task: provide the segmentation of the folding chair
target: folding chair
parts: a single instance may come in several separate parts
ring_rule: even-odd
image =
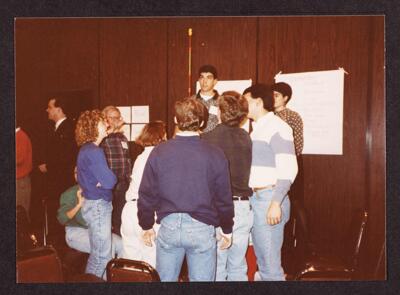
[[[160,278],[156,270],[152,266],[145,262],[141,261],[131,260],[119,258],[115,258],[110,261],[107,265],[107,281],[110,282],[159,282]]]
[[[367,223],[368,213],[367,211],[356,210],[353,214],[353,218],[345,242],[347,245],[347,255],[343,257],[331,256],[326,256],[316,253],[305,262],[303,268],[299,271],[295,277],[295,280],[322,281],[334,281],[355,280],[359,264],[360,249],[363,244],[365,244],[365,232]]]

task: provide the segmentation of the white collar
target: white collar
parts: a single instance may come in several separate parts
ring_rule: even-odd
[[[63,121],[67,119],[68,118],[64,117],[60,119],[55,123],[55,131],[56,131]]]
[[[194,131],[179,131],[181,132],[177,132],[176,135],[179,136],[199,136],[199,133]]]

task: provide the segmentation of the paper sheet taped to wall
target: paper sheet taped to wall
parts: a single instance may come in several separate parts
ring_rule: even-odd
[[[285,74],[278,74],[274,77],[276,82],[287,82],[292,88],[293,93],[291,99],[287,105],[287,107],[299,113],[303,120],[304,128],[304,143],[303,154],[318,154],[343,155],[343,104],[344,82],[344,69],[337,70],[308,72]]]

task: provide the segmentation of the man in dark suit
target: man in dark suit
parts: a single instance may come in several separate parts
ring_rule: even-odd
[[[75,126],[74,122],[67,117],[66,113],[68,100],[60,96],[53,96],[48,102],[48,106],[46,110],[48,114],[48,119],[55,123],[54,129],[48,135],[46,145],[46,152],[43,161],[38,167],[41,172],[46,175],[47,179],[46,196],[47,208],[49,224],[49,232],[51,233],[60,229],[56,216],[59,200],[61,193],[74,184],[73,173],[76,162],[77,147],[75,142],[74,133]]]

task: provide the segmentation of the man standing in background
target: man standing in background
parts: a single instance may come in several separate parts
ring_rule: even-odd
[[[304,205],[304,184],[303,169],[302,152],[304,143],[303,138],[303,122],[301,116],[296,112],[286,107],[292,96],[292,89],[290,85],[284,82],[279,82],[272,85],[272,89],[274,97],[274,106],[275,114],[288,124],[292,129],[293,133],[294,143],[298,166],[298,172],[294,183],[291,188],[291,193],[290,198],[292,209],[292,215],[296,220],[300,230],[301,234],[297,234],[297,228],[295,238],[299,238],[301,242],[292,240],[293,246],[302,248],[304,252],[306,249],[306,245],[311,246],[307,224],[306,211]]]
[[[122,210],[125,204],[125,194],[129,186],[132,167],[131,164],[130,155],[128,145],[128,141],[122,130],[124,123],[118,108],[114,106],[106,106],[102,112],[109,126],[108,135],[101,143],[101,147],[103,148],[109,167],[117,177],[117,183],[113,190],[113,198],[112,203],[113,207],[112,218],[112,232],[120,235],[121,219]]]
[[[218,92],[214,88],[218,81],[218,74],[216,68],[212,65],[204,65],[200,67],[198,73],[199,77],[198,80],[200,85],[200,89],[196,95],[191,96],[191,98],[195,98],[201,101],[206,107],[208,111],[208,119],[205,127],[201,132],[206,133],[212,130],[216,127],[218,123],[218,119],[217,115],[218,111],[218,107],[217,100],[219,96]]]
[[[54,129],[48,136],[46,144],[47,148],[42,162],[38,167],[40,171],[47,176],[47,201],[46,199],[49,225],[49,233],[64,230],[59,224],[56,217],[60,197],[61,193],[74,184],[73,173],[76,161],[77,149],[74,133],[75,126],[74,122],[67,117],[68,111],[68,101],[63,97],[59,95],[54,95],[48,102],[48,106],[46,110],[48,114],[48,119],[55,123]]]

